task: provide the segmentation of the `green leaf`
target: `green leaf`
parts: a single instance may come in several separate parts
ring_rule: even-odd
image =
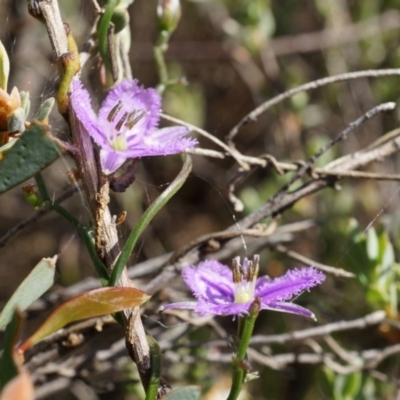
[[[0,40],[0,86],[3,90],[7,91],[8,80],[10,68],[10,64],[8,55],[4,46]]]
[[[20,94],[21,102],[21,106],[24,111],[25,119],[26,120],[29,114],[30,108],[30,93],[25,91],[21,91]]]
[[[367,253],[370,260],[377,260],[379,255],[379,243],[377,234],[374,228],[371,228],[367,230],[367,243],[366,241],[367,247]]]
[[[191,159],[189,155],[185,155],[185,159],[183,167],[178,175],[165,191],[160,194],[157,198],[148,208],[141,217],[131,232],[117,261],[111,275],[109,282],[109,286],[114,286],[118,280],[131,254],[138,239],[148,225],[154,217],[183,185],[191,171],[192,163]]]
[[[374,307],[378,309],[382,307],[382,305],[387,303],[389,299],[388,300],[388,295],[386,294],[374,285],[370,285],[367,289],[366,294],[366,299],[369,304]]]
[[[343,398],[347,400],[351,400],[356,398],[359,393],[361,389],[362,377],[362,373],[360,372],[356,372],[345,376],[344,383],[343,392]]]
[[[62,152],[62,148],[52,139],[47,126],[33,122],[30,127],[25,131],[8,152],[3,153],[3,157],[0,162],[0,194],[25,181],[39,172],[58,158]]]
[[[392,266],[395,262],[395,255],[392,243],[391,242],[389,236],[386,232],[382,232],[379,236],[380,252],[380,260],[382,267],[382,273],[386,273],[387,271],[391,270]]]
[[[41,104],[34,118],[35,119],[41,122],[47,120],[52,110],[55,103],[55,99],[52,97],[50,97]]]
[[[44,293],[53,285],[55,273],[55,264],[57,259],[57,255],[52,258],[43,258],[33,269],[18,287],[3,309],[0,314],[0,329],[7,325],[11,318],[16,307],[21,311],[25,310]]]
[[[25,131],[25,120],[26,122],[25,112],[23,108],[18,108],[13,111],[7,117],[7,130],[10,132],[17,132],[21,133]]]
[[[4,343],[4,350],[0,362],[0,390],[11,380],[19,374],[18,365],[14,348],[20,334],[21,323],[22,319],[21,315],[17,310],[13,315],[10,323],[7,327],[5,334]]]
[[[186,387],[180,388],[171,392],[166,396],[162,399],[167,400],[197,400],[199,399],[201,394],[201,390],[199,386],[188,386]]]
[[[77,296],[69,300],[61,305],[55,310],[51,314],[38,329],[35,333],[19,346],[18,351],[23,352],[41,340],[69,323],[83,319],[96,317],[102,315],[115,313],[130,308],[139,306],[150,298],[147,294],[140,290],[135,288],[125,287],[105,287],[107,288],[96,289]]]

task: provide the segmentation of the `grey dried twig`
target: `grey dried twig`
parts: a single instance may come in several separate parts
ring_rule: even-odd
[[[369,70],[346,73],[320,79],[298,86],[283,93],[265,102],[256,108],[240,120],[238,124],[233,127],[227,136],[227,140],[230,147],[234,147],[233,140],[238,133],[241,127],[252,121],[256,121],[259,116],[273,106],[291,97],[300,92],[312,90],[328,85],[339,82],[365,78],[375,78],[387,76],[400,76],[400,69],[383,69],[379,70]]]
[[[297,172],[294,177],[290,180],[290,184],[286,184],[276,193],[271,197],[267,203],[241,220],[227,228],[227,231],[237,231],[239,226],[242,229],[247,229],[265,218],[277,216],[301,199],[326,187],[330,186],[341,177],[324,174],[312,177],[310,181],[305,183],[299,188],[291,192],[288,191],[290,185],[300,177],[310,168],[312,164],[320,155],[335,143],[346,138],[348,134],[360,125],[377,114],[391,110],[395,107],[395,103],[385,103],[374,108],[349,125],[334,139],[326,146],[319,150],[310,160],[299,167]],[[378,159],[382,159],[396,152],[400,146],[400,140],[398,135],[391,139],[366,151],[360,151],[355,157],[354,153],[351,157],[345,156],[324,167],[323,171],[334,170],[346,171],[359,168]],[[156,292],[164,287],[166,283],[179,274],[183,266],[196,263],[207,255],[213,252],[211,248],[207,251],[203,248],[196,246],[189,251],[186,255],[183,255],[173,263],[165,265],[163,271],[148,284],[145,289],[152,293]],[[229,246],[229,241],[224,244],[224,246]]]
[[[24,229],[31,224],[37,221],[42,217],[46,215],[52,211],[52,208],[45,207],[35,212],[32,216],[31,216],[25,220],[20,222],[0,237],[0,248],[5,246],[8,242]],[[78,191],[78,187],[71,187],[68,189],[58,197],[55,200],[56,203],[60,204],[69,198]]]

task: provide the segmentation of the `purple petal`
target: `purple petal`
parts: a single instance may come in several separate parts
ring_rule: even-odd
[[[173,303],[165,305],[160,307],[159,311],[161,312],[170,309],[195,309],[195,308],[197,304],[196,302],[176,302],[178,303]]]
[[[260,297],[263,303],[274,303],[278,301],[290,300],[292,297],[321,283],[325,278],[325,274],[311,267],[307,268],[289,270],[284,276],[270,280],[263,278],[259,278],[256,285],[255,296]]]
[[[174,154],[182,152],[187,149],[192,148],[198,143],[196,139],[188,138],[183,137],[190,132],[186,127],[182,126],[176,126],[161,129],[144,138],[144,143],[149,151],[147,155],[163,155]]]
[[[204,301],[199,301],[196,306],[194,310],[197,313],[202,316],[209,315],[239,315],[248,314],[250,307],[252,303],[251,302],[247,303],[234,303],[232,302],[224,304],[216,304],[208,303]]]
[[[188,267],[184,268],[182,275],[185,282],[190,288],[197,299],[202,299],[208,302],[216,304],[224,304],[233,302],[234,298],[234,285],[232,279],[232,271],[226,266],[215,260],[208,260],[199,264],[199,267]]]
[[[146,114],[140,122],[141,131],[145,136],[148,132],[152,132],[158,125],[159,121],[159,115],[161,107],[161,98],[157,91],[152,88],[146,89],[139,85],[137,80],[127,80],[120,83],[110,90],[101,107],[99,113],[99,120],[106,121],[111,110],[119,103],[120,101],[123,107],[123,112],[129,112],[144,110]]]
[[[154,131],[148,139],[146,137],[146,140],[148,140],[152,142],[157,143],[160,141],[173,142],[182,138],[188,134],[190,133],[190,129],[184,126],[171,126],[173,127],[168,127],[159,129]]]
[[[266,304],[262,303],[261,305],[261,309],[277,311],[282,312],[295,314],[306,317],[314,319],[316,319],[314,314],[309,310],[303,307],[296,304],[284,302],[278,302],[276,303],[270,303]]]
[[[142,142],[131,146],[131,142],[134,137],[129,135],[128,142],[128,149],[125,150],[126,155],[130,158],[139,158],[147,156],[166,155],[179,153],[193,147],[198,143],[196,139],[182,137],[190,131],[181,125],[176,127],[169,127],[158,130],[144,137]]]
[[[83,88],[82,84],[80,80],[76,78],[73,78],[71,86],[71,93],[70,95],[71,105],[76,115],[88,132],[97,144],[102,147],[108,146],[108,142],[103,130],[99,125],[97,118],[91,106],[90,96],[87,90]]]
[[[113,151],[111,148],[107,149],[108,148],[102,148],[100,152],[100,158],[102,169],[105,175],[111,174],[117,170],[126,160],[127,158],[124,153],[120,152]]]

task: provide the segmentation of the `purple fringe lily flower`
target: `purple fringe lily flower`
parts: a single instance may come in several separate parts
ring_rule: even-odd
[[[72,82],[72,89],[70,97],[72,106],[78,118],[85,127],[92,138],[100,148],[100,159],[103,172],[108,175],[116,171],[127,159],[138,158],[146,156],[167,155],[179,153],[193,147],[198,143],[195,139],[183,137],[189,133],[189,128],[182,126],[177,126],[158,129],[159,119],[161,108],[161,97],[155,89],[146,89],[139,85],[136,80],[128,80],[122,82],[111,89],[101,106],[97,117],[91,106],[90,97],[88,91],[84,89],[80,80],[75,78]]]
[[[182,302],[169,304],[162,307],[161,311],[172,309],[192,309],[200,315],[239,315],[248,314],[255,299],[259,299],[261,309],[291,313],[315,319],[314,315],[310,310],[290,302],[292,298],[324,281],[326,275],[312,267],[290,270],[284,276],[273,279],[266,276],[257,278],[258,274],[259,256],[254,256],[253,262],[245,258],[242,265],[240,265],[240,258],[236,257],[233,261],[233,271],[227,266],[215,260],[208,260],[201,263],[197,267],[191,266],[184,268],[182,273],[184,281],[190,288],[197,300],[196,302]]]

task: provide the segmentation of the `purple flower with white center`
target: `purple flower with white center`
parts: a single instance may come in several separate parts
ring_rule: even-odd
[[[128,159],[138,158],[146,156],[167,155],[179,153],[193,147],[198,143],[195,139],[183,137],[189,133],[188,127],[178,126],[158,129],[161,106],[161,97],[155,89],[146,89],[139,85],[136,80],[128,80],[122,82],[111,89],[101,106],[97,117],[91,106],[90,97],[88,91],[84,89],[79,79],[75,78],[72,82],[71,105],[78,118],[93,139],[100,147],[100,159],[103,172],[107,175],[112,174]]]
[[[314,315],[310,310],[290,302],[292,298],[324,281],[326,275],[312,267],[290,270],[284,276],[273,279],[266,276],[258,278],[259,257],[255,255],[252,262],[246,258],[240,266],[240,258],[236,257],[233,261],[233,271],[227,266],[215,260],[208,260],[201,263],[197,267],[191,266],[184,268],[182,273],[184,281],[190,288],[197,300],[196,302],[186,302],[174,303],[163,306],[161,310],[176,309],[192,309],[200,315],[239,315],[248,314],[251,306],[257,297],[260,302],[260,309],[279,311],[295,314],[315,319]]]

